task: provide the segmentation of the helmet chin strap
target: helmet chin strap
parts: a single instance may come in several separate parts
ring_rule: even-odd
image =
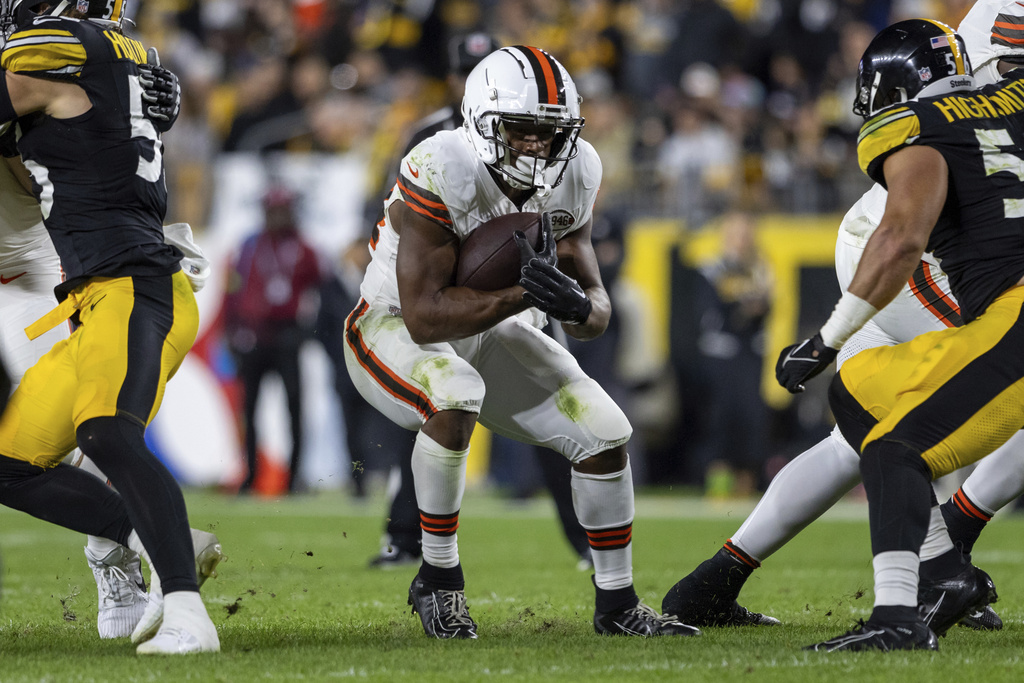
[[[54,9],[50,12],[50,16],[60,16],[70,5],[69,0],[61,0]]]

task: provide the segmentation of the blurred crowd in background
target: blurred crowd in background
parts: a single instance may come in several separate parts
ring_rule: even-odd
[[[771,275],[754,248],[752,216],[764,213],[825,214],[845,211],[870,185],[856,164],[855,143],[861,121],[850,111],[858,59],[878,29],[903,18],[926,16],[958,25],[971,0],[441,0],[135,0],[130,7],[140,39],[159,48],[164,64],[181,77],[182,117],[164,138],[172,219],[192,223],[201,241],[217,188],[210,170],[223,155],[314,153],[358,156],[365,164],[365,231],[368,236],[401,153],[417,121],[444,104],[449,44],[472,31],[486,31],[504,45],[529,44],[548,50],[566,66],[583,96],[584,137],[596,147],[605,165],[599,209],[611,224],[601,231],[618,251],[633,220],[655,217],[677,220],[681,230],[699,231],[712,222],[728,233],[721,259],[695,273],[693,351],[706,359],[707,387],[705,429],[671,437],[651,435],[646,464],[638,443],[634,465],[647,483],[690,482],[717,496],[763,490],[780,458],[800,452],[790,439],[773,448],[774,417],[758,396],[763,320],[771,306]],[[636,410],[658,410],[665,402],[647,395],[653,378],[628,369],[617,381],[636,395]],[[358,251],[322,255],[326,264],[361,258]],[[624,323],[618,339],[626,343],[644,335]],[[509,487],[528,492],[523,468],[512,467],[520,478]],[[659,462],[684,454],[687,464]],[[701,441],[693,450],[678,439]]]

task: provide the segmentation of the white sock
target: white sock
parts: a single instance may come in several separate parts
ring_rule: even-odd
[[[978,462],[977,466],[962,486],[963,491],[980,510],[991,517],[998,511],[1024,491],[1024,431],[1019,431],[1008,441],[999,448]]]
[[[417,435],[412,453],[412,469],[414,476],[414,483],[421,519],[423,560],[436,567],[451,568],[459,564],[457,533],[458,518],[465,487],[465,464],[470,450],[454,451],[445,448],[421,431]]]
[[[116,542],[106,538],[89,535],[87,538],[87,547],[93,557],[100,559],[105,558],[120,545]]]
[[[953,549],[953,545],[943,518],[940,507],[936,505],[931,508],[929,528],[925,539],[922,545],[919,556],[922,562],[939,556],[948,551]]]
[[[634,496],[630,466],[627,460],[626,468],[618,472],[607,474],[585,474],[573,469],[571,482],[574,507],[578,518],[587,533],[591,548],[595,574],[594,579],[596,586],[602,589],[617,589],[632,586],[632,569],[631,538],[634,513]]]
[[[910,551],[886,551],[873,557],[875,597],[874,606],[917,606],[920,561],[918,555]]]
[[[762,562],[793,538],[810,523],[819,517],[860,482],[859,456],[836,429],[829,436],[792,460],[774,477],[769,487],[754,509],[731,539],[733,543],[757,561]]]

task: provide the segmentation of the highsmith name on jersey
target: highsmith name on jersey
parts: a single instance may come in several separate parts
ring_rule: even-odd
[[[461,242],[481,224],[496,217],[521,211],[502,191],[474,150],[464,130],[440,131],[413,148],[402,161],[397,183],[385,203],[385,216],[370,244],[373,256],[361,288],[361,295],[368,303],[400,307],[395,266],[399,237],[391,225],[388,210],[395,201],[404,201],[411,210],[453,232]],[[551,212],[553,233],[556,240],[586,224],[591,218],[602,175],[602,165],[594,147],[579,139],[577,156],[569,162],[563,181],[547,194],[536,193],[525,202],[521,212]]]
[[[1010,72],[1006,80],[972,91],[924,99],[890,108],[864,123],[858,142],[859,166],[875,181],[884,185],[883,162],[891,153],[910,145],[930,146],[942,154],[949,168],[949,189],[945,207],[926,248],[935,254],[949,278],[950,286],[960,305],[965,323],[979,316],[997,296],[1016,284],[1024,274],[1024,182],[1024,69]]]
[[[164,243],[162,225],[167,201],[161,139],[150,121],[143,116],[137,64],[145,62],[147,52],[139,42],[92,22],[60,17],[38,17],[29,28],[13,33],[0,56],[2,69],[23,75],[75,83],[86,91],[93,106],[87,113],[67,119],[57,119],[38,112],[17,119],[18,149],[33,178],[33,189],[67,279],[57,290],[66,293],[89,277],[164,275],[178,271],[181,251]]]

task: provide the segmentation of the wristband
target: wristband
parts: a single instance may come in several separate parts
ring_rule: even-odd
[[[847,291],[841,297],[829,319],[821,329],[820,334],[825,344],[834,349],[840,349],[845,342],[869,320],[878,313],[877,309],[865,300]]]

